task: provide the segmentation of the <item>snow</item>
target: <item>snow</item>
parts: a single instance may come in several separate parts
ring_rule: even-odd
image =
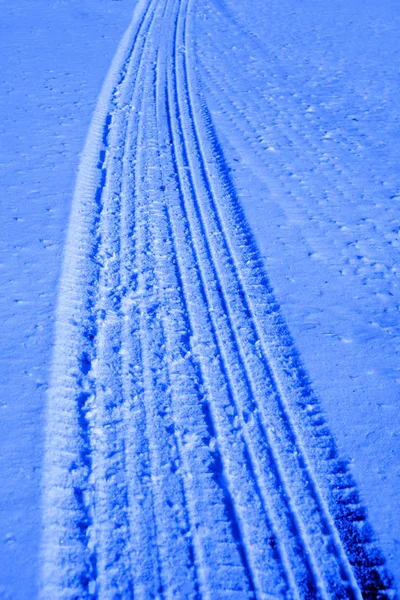
[[[400,11],[394,1],[255,0],[191,0],[2,2],[1,187],[1,397],[0,598],[146,597],[352,597],[393,598],[391,575],[400,578],[399,459],[399,266],[398,89]],[[375,568],[384,555],[387,567]]]
[[[44,413],[50,370],[54,315],[65,234],[79,160],[96,100],[113,55],[132,12],[132,3],[103,0],[92,2],[26,1],[10,2],[1,2],[1,32],[0,36],[1,76],[0,192],[1,288],[1,443],[0,545],[1,551],[0,596],[6,598],[35,598],[37,588],[38,558],[41,527],[40,484],[42,477]]]
[[[218,39],[218,54],[210,43],[205,49],[215,56],[212,69],[237,107],[228,104],[212,105],[225,143],[248,220],[252,226],[276,294],[339,446],[351,461],[351,467],[388,560],[396,574],[400,563],[398,518],[395,510],[399,487],[399,422],[398,399],[399,369],[398,198],[398,96],[395,81],[398,76],[399,50],[397,35],[400,13],[394,3],[335,2],[327,4],[308,2],[296,7],[291,3],[255,3],[235,12],[243,27],[258,34],[260,60],[251,42],[237,44],[234,55],[235,77],[222,77],[232,69],[223,62],[232,58],[232,30],[223,55],[221,35]],[[255,14],[266,14],[257,30],[252,30]],[[244,93],[251,71],[252,87],[249,94]],[[219,20],[213,27],[222,29]],[[234,133],[239,126],[244,133]],[[248,61],[249,47],[253,58]]]

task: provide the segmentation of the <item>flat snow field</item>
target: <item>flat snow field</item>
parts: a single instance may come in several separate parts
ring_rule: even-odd
[[[400,575],[400,413],[399,409],[400,127],[400,4],[389,0],[69,0],[0,0],[0,161],[1,327],[0,380],[0,599],[168,599],[394,599]]]

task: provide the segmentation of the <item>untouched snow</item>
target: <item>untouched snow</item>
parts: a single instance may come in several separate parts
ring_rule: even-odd
[[[0,598],[223,598],[393,598],[400,570],[398,366],[399,170],[398,84],[400,10],[395,2],[259,0],[167,0],[10,3],[2,1],[2,27],[1,230],[2,334],[0,572]]]

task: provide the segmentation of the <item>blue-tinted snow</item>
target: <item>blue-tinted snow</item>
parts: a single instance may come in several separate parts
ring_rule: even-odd
[[[77,167],[96,99],[120,38],[131,16],[133,3],[102,0],[94,2],[29,1],[1,3],[0,33],[1,77],[0,191],[1,285],[1,417],[0,421],[1,473],[0,516],[0,597],[26,599],[35,597],[38,571],[38,552],[41,528],[40,501],[45,395],[48,386],[56,295],[64,241]]]
[[[391,572],[400,577],[400,522],[396,509],[399,488],[398,333],[399,298],[398,281],[399,252],[398,227],[400,211],[398,97],[400,10],[395,2],[307,0],[303,2],[218,0],[203,3],[193,14],[194,52],[205,98],[230,171],[231,182],[257,241],[275,295],[343,458],[347,459]],[[1,465],[0,544],[1,551],[0,596],[6,598],[36,598],[42,523],[40,485],[43,478],[44,410],[49,379],[58,283],[79,156],[100,88],[124,29],[128,26],[135,3],[127,0],[92,2],[9,2],[2,2],[1,45],[2,68],[1,185],[2,300],[1,405]],[[178,126],[172,121],[179,159]],[[242,477],[232,469],[232,482]],[[204,156],[212,157],[212,144]]]

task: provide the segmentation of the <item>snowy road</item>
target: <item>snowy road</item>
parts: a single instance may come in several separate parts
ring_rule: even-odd
[[[339,456],[277,304],[242,209],[206,99],[205,88],[210,85],[217,104],[232,102],[234,96],[203,75],[208,65],[199,65],[195,23],[202,20],[202,5],[188,0],[152,0],[138,3],[130,27],[120,45],[98,103],[80,167],[66,247],[57,318],[57,335],[47,420],[45,477],[42,598],[322,598],[391,598],[391,581],[360,504],[355,484]]]

